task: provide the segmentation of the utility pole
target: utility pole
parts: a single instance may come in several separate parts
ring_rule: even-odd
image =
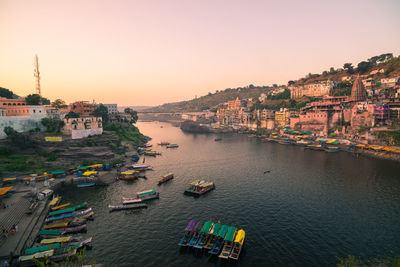
[[[40,78],[39,63],[37,54],[35,55],[34,68],[34,76],[36,79],[36,92],[40,97],[40,104],[42,104],[41,90],[40,83]]]

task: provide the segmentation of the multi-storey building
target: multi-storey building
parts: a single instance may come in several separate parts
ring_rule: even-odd
[[[291,93],[291,99],[300,98],[304,96],[317,97],[329,95],[334,86],[334,82],[330,80],[325,80],[327,81],[322,81],[301,85],[292,85],[288,87]]]
[[[109,115],[110,114],[118,114],[118,108],[117,104],[103,104],[106,108],[107,107]]]
[[[78,101],[69,105],[69,110],[72,112],[77,113],[84,116],[88,116],[91,115],[96,108],[98,106],[94,103],[90,103],[89,101]]]

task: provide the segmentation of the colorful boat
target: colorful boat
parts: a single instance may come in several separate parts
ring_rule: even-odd
[[[64,237],[60,237],[49,239],[42,239],[40,242],[40,244],[47,244],[58,243],[62,243],[69,242],[71,240],[71,236],[68,236]]]
[[[185,229],[185,233],[184,235],[178,244],[180,246],[187,246],[187,245],[190,241],[193,235],[193,231],[195,227],[196,223],[196,221],[194,220],[190,220],[190,221]]]
[[[188,188],[186,189],[184,193],[188,195],[192,195],[199,196],[204,194],[216,188],[213,182],[209,182],[197,180],[196,180],[191,183],[190,183]]]
[[[110,208],[110,212],[115,211],[125,210],[138,209],[147,208],[147,204],[143,204],[145,203],[141,204],[127,205],[109,205],[108,207]]]
[[[240,229],[237,233],[234,241],[234,245],[230,255],[229,256],[230,259],[238,260],[239,256],[243,246],[245,237],[245,231],[242,229]]]
[[[170,144],[165,147],[167,148],[177,148],[180,146],[177,144]]]
[[[144,151],[144,155],[149,156],[157,157],[155,156],[160,155],[161,155],[161,153],[156,151]]]
[[[217,235],[217,239],[212,248],[210,249],[209,254],[216,255],[218,255],[220,252],[224,244],[224,240],[228,231],[228,226],[226,225],[222,225],[220,230]]]
[[[206,238],[205,245],[204,243],[203,248],[208,250],[212,248],[214,245],[217,239],[217,236],[221,228],[221,224],[217,223],[213,225],[213,227],[209,233]]]
[[[49,206],[51,207],[56,205],[61,201],[61,197],[55,197],[49,202]]]
[[[164,146],[170,145],[170,142],[161,142],[157,145]]]
[[[138,171],[143,171],[149,170],[153,169],[149,166],[144,164],[135,164],[131,166],[132,169]]]
[[[87,202],[84,202],[76,206],[70,208],[54,211],[49,213],[50,217],[51,216],[67,213],[70,213],[80,209],[86,208],[88,204]]]
[[[166,182],[174,178],[174,174],[172,172],[167,174],[163,176],[162,175],[162,179],[158,181],[158,185],[162,185],[161,184]]]
[[[57,223],[49,224],[44,226],[44,229],[53,229],[67,227],[68,225],[69,224],[65,222],[63,223]]]
[[[134,171],[129,171],[125,172],[121,172],[119,175],[119,179],[122,180],[135,180],[139,178],[139,176],[138,172]]]
[[[61,244],[59,243],[52,243],[54,244],[50,244],[42,246],[34,247],[26,249],[24,253],[25,255],[29,255],[34,254],[40,252],[47,251],[60,248],[61,246]]]
[[[123,198],[123,205],[135,204],[139,204],[143,202],[141,199],[133,198]]]
[[[56,230],[40,230],[38,233],[38,235],[43,236],[60,236],[64,234],[64,231]]]
[[[93,182],[88,182],[86,183],[82,183],[77,185],[78,188],[82,188],[87,187],[95,186],[95,183]]]
[[[136,199],[140,199],[142,201],[146,201],[156,199],[160,198],[159,197],[159,193],[154,190],[145,190],[147,191],[138,192],[136,196]],[[125,200],[129,200],[131,199],[125,198],[123,199]]]
[[[70,206],[70,203],[66,203],[55,207],[53,207],[50,209],[54,211],[68,206]]]
[[[219,254],[219,258],[226,259],[228,259],[233,247],[233,242],[236,235],[236,227],[230,226],[228,229],[228,231],[224,240],[224,243],[222,251],[220,255]]]
[[[192,237],[187,245],[188,246],[190,247],[195,245],[197,243],[200,236],[200,232],[202,228],[201,224],[200,223],[199,221],[195,226],[193,230],[193,233]]]
[[[54,254],[54,250],[47,250],[49,251],[39,252],[34,254],[21,256],[18,259],[19,262],[23,262],[24,263],[28,261],[30,261],[34,259],[40,259],[45,257],[49,257],[53,255]]]
[[[214,223],[210,221],[206,221],[208,222],[205,222],[199,234],[199,236],[198,241],[192,246],[195,248],[197,248],[202,249],[202,248],[206,242],[206,238],[213,227],[214,225]]]
[[[85,224],[83,225],[78,226],[74,227],[69,227],[59,229],[65,232],[63,233],[65,234],[71,234],[85,232],[87,231],[87,225]]]

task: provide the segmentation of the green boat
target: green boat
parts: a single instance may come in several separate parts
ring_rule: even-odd
[[[214,245],[217,239],[217,236],[221,228],[221,224],[217,223],[215,223],[211,231],[209,233],[206,239],[205,245],[202,247],[205,249],[211,249]]]
[[[228,226],[226,225],[222,225],[220,231],[218,232],[216,240],[213,246],[209,252],[209,254],[216,255],[218,255],[220,252],[223,246],[225,237],[226,237],[228,230]]]
[[[52,243],[54,244],[50,244],[42,246],[35,247],[29,248],[25,250],[25,255],[29,255],[34,254],[40,252],[47,251],[60,248],[60,243]]]
[[[39,231],[38,235],[42,235],[55,236],[61,236],[64,232],[65,231],[55,230],[48,230],[44,229],[44,230]]]
[[[226,259],[228,259],[230,254],[233,247],[233,242],[238,228],[231,226],[228,228],[228,231],[224,240],[224,245],[221,253],[219,256],[219,258]]]
[[[49,213],[49,216],[52,216],[66,213],[70,213],[80,209],[86,208],[88,205],[87,201],[82,203],[76,206],[70,208],[54,211]]]

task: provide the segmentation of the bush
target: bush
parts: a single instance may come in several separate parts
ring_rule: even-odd
[[[8,147],[0,147],[0,155],[5,156],[10,155],[14,153],[14,150],[12,148]]]
[[[14,145],[22,149],[24,149],[36,147],[36,144],[29,136],[19,133],[16,131],[11,127],[8,126],[4,128],[4,132],[6,133],[8,141],[13,145]]]

